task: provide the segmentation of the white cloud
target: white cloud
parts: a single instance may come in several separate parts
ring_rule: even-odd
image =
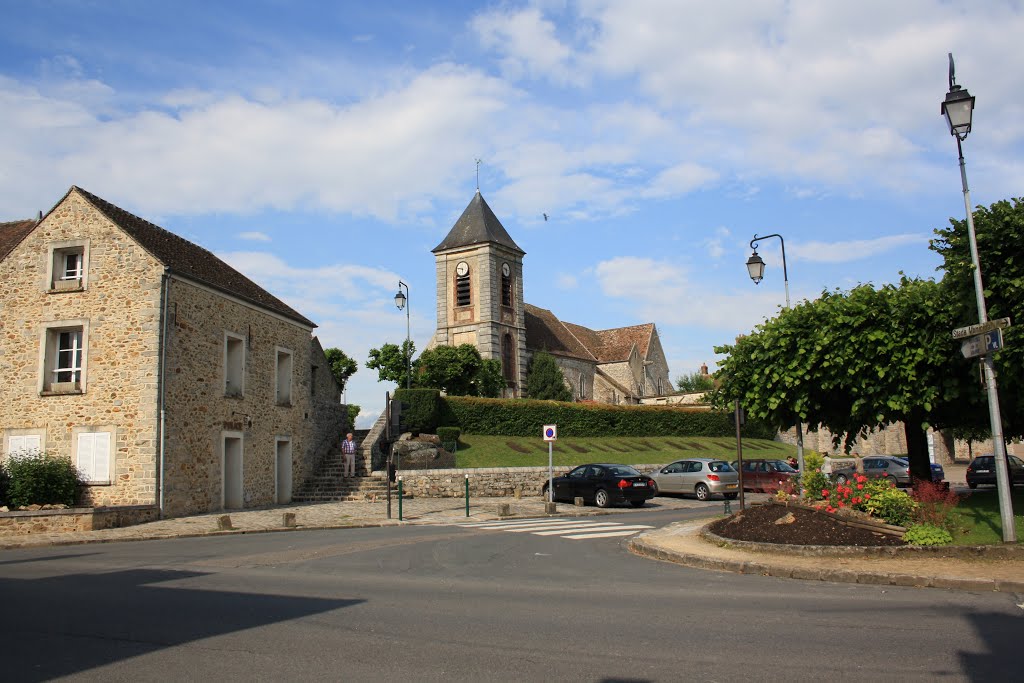
[[[238,234],[237,237],[244,240],[264,242],[268,242],[272,241],[270,236],[262,232],[256,231],[246,231]]]
[[[875,257],[892,250],[906,246],[925,247],[929,241],[929,236],[922,234],[898,234],[871,239],[830,242],[815,241],[795,243],[790,248],[790,253],[795,259],[821,263],[838,263],[854,261]]]
[[[514,80],[524,77],[535,78],[543,77],[563,83],[575,80],[574,71],[569,68],[568,60],[572,51],[557,38],[555,24],[543,17],[539,8],[533,7],[520,10],[494,10],[476,15],[470,22],[470,26],[477,34],[479,40],[485,48],[495,50],[501,54],[501,64],[505,73]]]
[[[561,289],[568,290],[577,288],[579,284],[577,276],[565,273],[559,273],[556,278],[556,286]]]

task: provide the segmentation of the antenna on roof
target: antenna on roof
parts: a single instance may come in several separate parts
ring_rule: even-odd
[[[481,162],[480,158],[475,159],[476,169],[476,190],[478,194],[480,190],[479,175],[479,170]]]

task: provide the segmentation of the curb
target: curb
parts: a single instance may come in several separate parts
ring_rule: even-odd
[[[869,585],[889,585],[894,586],[1011,593],[1024,593],[1024,581],[918,575],[884,572],[873,572],[786,566],[774,563],[712,558],[668,549],[661,545],[648,541],[644,538],[658,532],[649,532],[629,540],[628,549],[636,555],[674,563],[698,569],[745,574],[753,574],[783,578]]]

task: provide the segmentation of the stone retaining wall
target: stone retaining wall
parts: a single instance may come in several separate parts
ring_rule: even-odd
[[[12,536],[39,533],[52,533],[94,530],[127,526],[154,521],[159,518],[158,506],[140,505],[105,508],[72,508],[61,510],[17,511],[0,513],[0,536]]]
[[[548,479],[549,471],[547,467],[521,467],[517,468],[490,468],[411,470],[399,470],[398,475],[403,479],[403,492],[416,497],[463,497],[465,493],[465,479],[469,475],[470,497],[502,497],[515,495],[517,490],[524,496],[539,496],[543,485]],[[664,466],[664,464],[645,464],[634,466],[640,471],[646,474]],[[553,476],[559,476],[572,468],[572,466],[555,466]],[[383,472],[374,474],[383,476]]]

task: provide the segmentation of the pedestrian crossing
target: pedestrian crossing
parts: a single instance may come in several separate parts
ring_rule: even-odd
[[[601,521],[590,519],[555,519],[538,519],[507,521],[496,521],[454,524],[459,527],[493,531],[500,531],[512,533],[527,533],[539,536],[555,536],[572,540],[581,540],[627,536],[636,534],[645,529],[652,529],[652,526],[637,524],[630,525],[617,522]]]

